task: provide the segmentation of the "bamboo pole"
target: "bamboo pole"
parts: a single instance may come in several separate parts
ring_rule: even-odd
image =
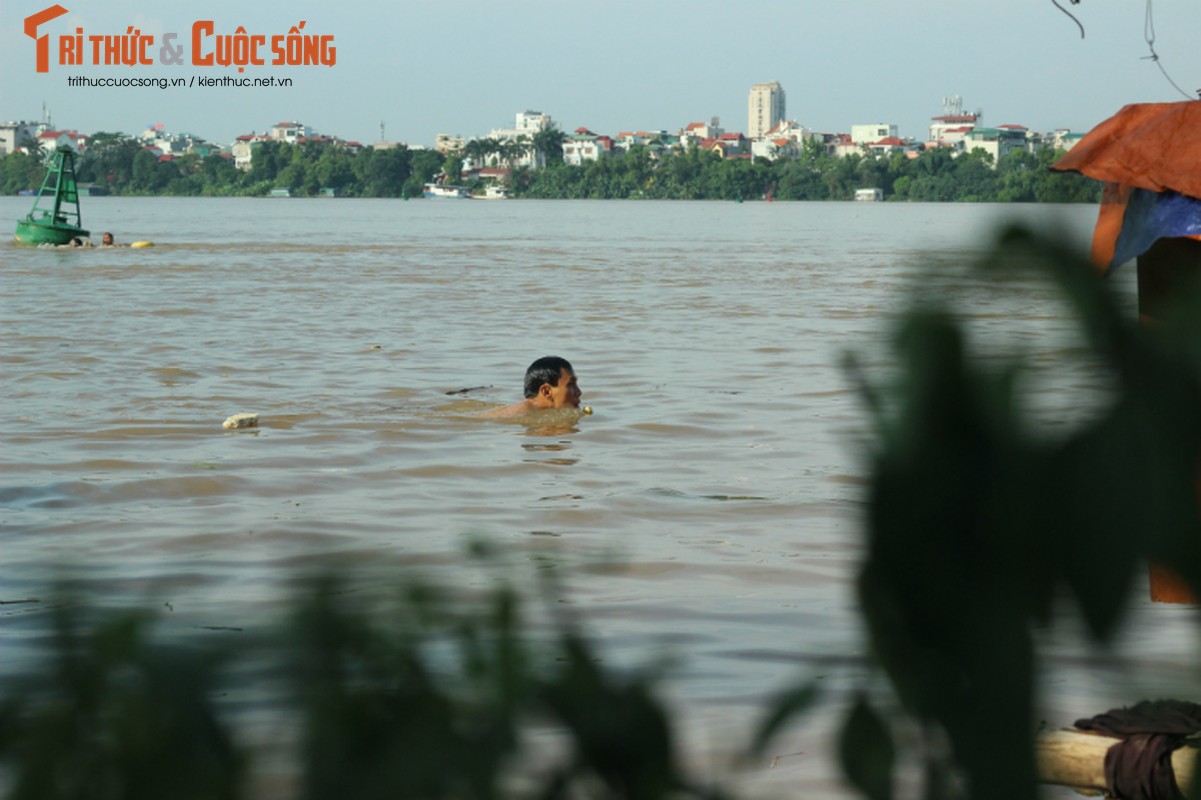
[[[1117,743],[1119,739],[1081,731],[1058,730],[1040,734],[1035,741],[1035,755],[1040,782],[1087,790],[1106,791],[1104,760],[1109,747]],[[1197,763],[1198,748],[1187,746],[1173,752],[1171,759],[1178,787],[1186,796],[1194,780]]]

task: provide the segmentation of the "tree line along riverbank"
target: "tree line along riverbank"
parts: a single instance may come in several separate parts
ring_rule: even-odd
[[[1080,175],[1053,172],[1048,168],[1062,153],[1050,150],[1009,152],[997,161],[981,150],[956,155],[946,149],[929,150],[911,158],[899,153],[886,158],[867,155],[831,156],[814,144],[793,160],[729,159],[698,149],[657,151],[637,145],[625,153],[576,166],[563,163],[557,148],[543,154],[550,166],[537,170],[514,166],[522,153],[516,147],[499,151],[500,166],[510,166],[510,196],[547,199],[852,200],[857,188],[881,188],[885,201],[963,202],[1099,202],[1100,183]],[[138,141],[118,134],[98,133],[76,163],[78,181],[114,195],[259,196],[286,188],[292,196],[419,197],[424,184],[444,175],[451,183],[480,184],[472,173],[464,173],[461,156],[403,147],[353,151],[332,142],[264,142],[256,147],[250,170],[238,170],[229,156],[188,154],[163,161]],[[40,186],[45,171],[40,153],[12,153],[0,160],[0,193],[11,195]]]

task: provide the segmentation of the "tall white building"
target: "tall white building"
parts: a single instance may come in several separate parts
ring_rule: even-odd
[[[755,84],[750,91],[748,105],[748,128],[747,137],[753,140],[761,139],[775,126],[785,118],[785,92],[778,82]]]

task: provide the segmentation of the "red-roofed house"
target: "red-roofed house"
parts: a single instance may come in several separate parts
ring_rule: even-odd
[[[750,156],[750,142],[741,132],[730,132],[721,134],[717,139],[722,144],[725,157],[739,156],[744,155]]]
[[[865,145],[854,142],[849,134],[838,134],[834,140],[827,145],[827,151],[835,157],[842,158],[852,155],[861,155],[864,153]]]
[[[867,144],[868,152],[876,156],[889,156],[895,153],[905,152],[908,148],[906,142],[898,137],[894,136],[890,136]]]
[[[751,153],[756,157],[762,157],[770,159],[799,157],[805,141],[818,138],[816,134],[806,129],[794,120],[781,120],[768,131],[766,137],[761,140],[754,140],[750,142]]]
[[[698,145],[700,149],[712,152],[723,158],[730,158],[744,156],[750,157],[748,142],[741,133],[725,134],[719,137],[703,139]]]
[[[621,131],[614,137],[616,143],[619,148],[626,149],[638,144],[645,144],[644,140],[640,139],[636,133],[629,131]]]
[[[263,141],[270,141],[270,136],[252,133],[238,136],[231,147],[231,151],[236,168],[243,170],[251,169],[254,148]]]
[[[949,142],[958,144],[962,142],[966,133],[971,131],[977,126],[979,119],[979,114],[951,114],[932,118],[929,130],[929,141],[938,143]]]
[[[715,119],[708,124],[701,122],[691,122],[682,130],[678,134],[679,144],[686,149],[691,146],[695,145],[699,147],[704,140],[717,139],[725,132],[718,125]]]
[[[80,134],[74,130],[67,131],[63,130],[47,130],[38,135],[37,140],[42,146],[44,152],[50,153],[59,147],[66,147],[78,153],[85,150],[88,137]]]

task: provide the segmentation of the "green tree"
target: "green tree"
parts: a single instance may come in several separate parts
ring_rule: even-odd
[[[926,151],[914,164],[910,174],[911,180],[906,189],[908,199],[927,202],[942,201],[952,201],[957,199],[958,189],[955,180],[955,154],[947,148],[939,147]]]
[[[952,199],[968,202],[982,202],[994,199],[997,179],[997,174],[993,167],[993,156],[981,149],[976,148],[956,159],[954,176],[955,194]]]
[[[174,178],[178,176],[178,172],[170,162],[163,162],[151,151],[143,148],[138,150],[132,161],[130,189],[135,192],[153,194],[163,190]]]
[[[860,188],[858,175],[865,156],[855,153],[827,162],[823,174],[823,180],[828,191],[829,200],[848,200],[853,198],[856,190]]]
[[[828,188],[822,178],[821,172],[811,165],[798,161],[785,164],[778,168],[778,178],[775,197],[782,200],[824,200],[829,198]]]
[[[0,160],[0,194],[10,195],[15,194],[23,190],[37,190],[40,186],[45,174],[45,167],[35,156],[22,152],[10,153]]]
[[[997,200],[1003,202],[1032,202],[1035,198],[1036,187],[1040,179],[1038,158],[1034,153],[1015,149],[1002,156],[997,165]]]
[[[672,197],[680,199],[696,199],[700,193],[698,179],[706,168],[706,162],[713,159],[712,154],[702,150],[693,142],[686,150],[665,160],[660,170],[664,184],[670,191]]]
[[[16,146],[39,161],[44,161],[49,155],[41,140],[29,135],[24,135]]]
[[[1056,202],[1067,203],[1088,202],[1095,203],[1100,202],[1102,186],[1099,181],[1080,174],[1052,171],[1049,166],[1062,155],[1064,151],[1052,151],[1047,149],[1037,152],[1037,170],[1041,179],[1035,183],[1034,200],[1038,202]]]
[[[274,188],[287,189],[294,194],[304,194],[303,187],[307,181],[306,171],[303,164],[295,163],[286,166],[276,174],[274,181]]]
[[[619,196],[643,196],[650,187],[654,166],[649,149],[644,145],[633,145],[620,161],[621,175],[619,182],[621,188]]]
[[[251,183],[261,183],[274,184],[279,172],[290,163],[291,146],[283,142],[269,141],[263,141],[252,146],[251,166],[246,179]]]
[[[331,188],[343,193],[354,181],[353,158],[344,147],[328,147],[318,159],[313,171],[320,188]]]
[[[452,184],[459,184],[462,178],[463,158],[459,155],[455,153],[450,153],[444,160],[442,166],[442,170],[445,175],[447,180]]]
[[[533,170],[528,167],[522,166],[511,171],[509,178],[509,188],[513,191],[515,195],[526,195],[530,194],[532,187],[538,182],[541,171],[537,171]]]
[[[410,173],[402,188],[402,195],[406,197],[417,197],[421,196],[424,184],[432,181],[441,168],[443,161],[442,155],[432,150],[419,150],[412,154]]]
[[[358,187],[357,193],[364,197],[400,197],[411,174],[411,164],[412,152],[404,146],[384,149],[366,148],[355,157],[352,168]]]
[[[855,173],[857,184],[856,188],[880,188],[886,197],[892,193],[892,185],[893,181],[890,169],[890,160],[884,157],[874,156],[866,156],[858,163]]]
[[[487,140],[483,139],[473,139],[465,143],[463,150],[463,157],[468,161],[475,170],[485,166],[486,162],[486,158],[490,151],[491,147]]]
[[[567,137],[563,131],[554,125],[540,131],[533,136],[532,143],[538,164],[543,167],[562,163],[563,155],[563,145]]]
[[[107,147],[131,139],[122,132],[115,132],[99,131],[90,136],[88,140],[90,151],[102,150]]]
[[[242,174],[233,163],[233,159],[222,155],[211,155],[202,159],[201,164],[201,171],[205,179],[205,184],[201,193],[211,195],[226,195],[234,193],[241,182]]]
[[[93,182],[103,185],[116,195],[132,190],[134,158],[144,149],[137,141],[118,133],[114,134],[101,133],[93,137],[89,147],[77,165],[77,177],[82,182]]]
[[[523,134],[512,140],[502,143],[498,151],[501,159],[511,171],[515,167],[516,163],[528,154],[533,149],[533,143]]]

